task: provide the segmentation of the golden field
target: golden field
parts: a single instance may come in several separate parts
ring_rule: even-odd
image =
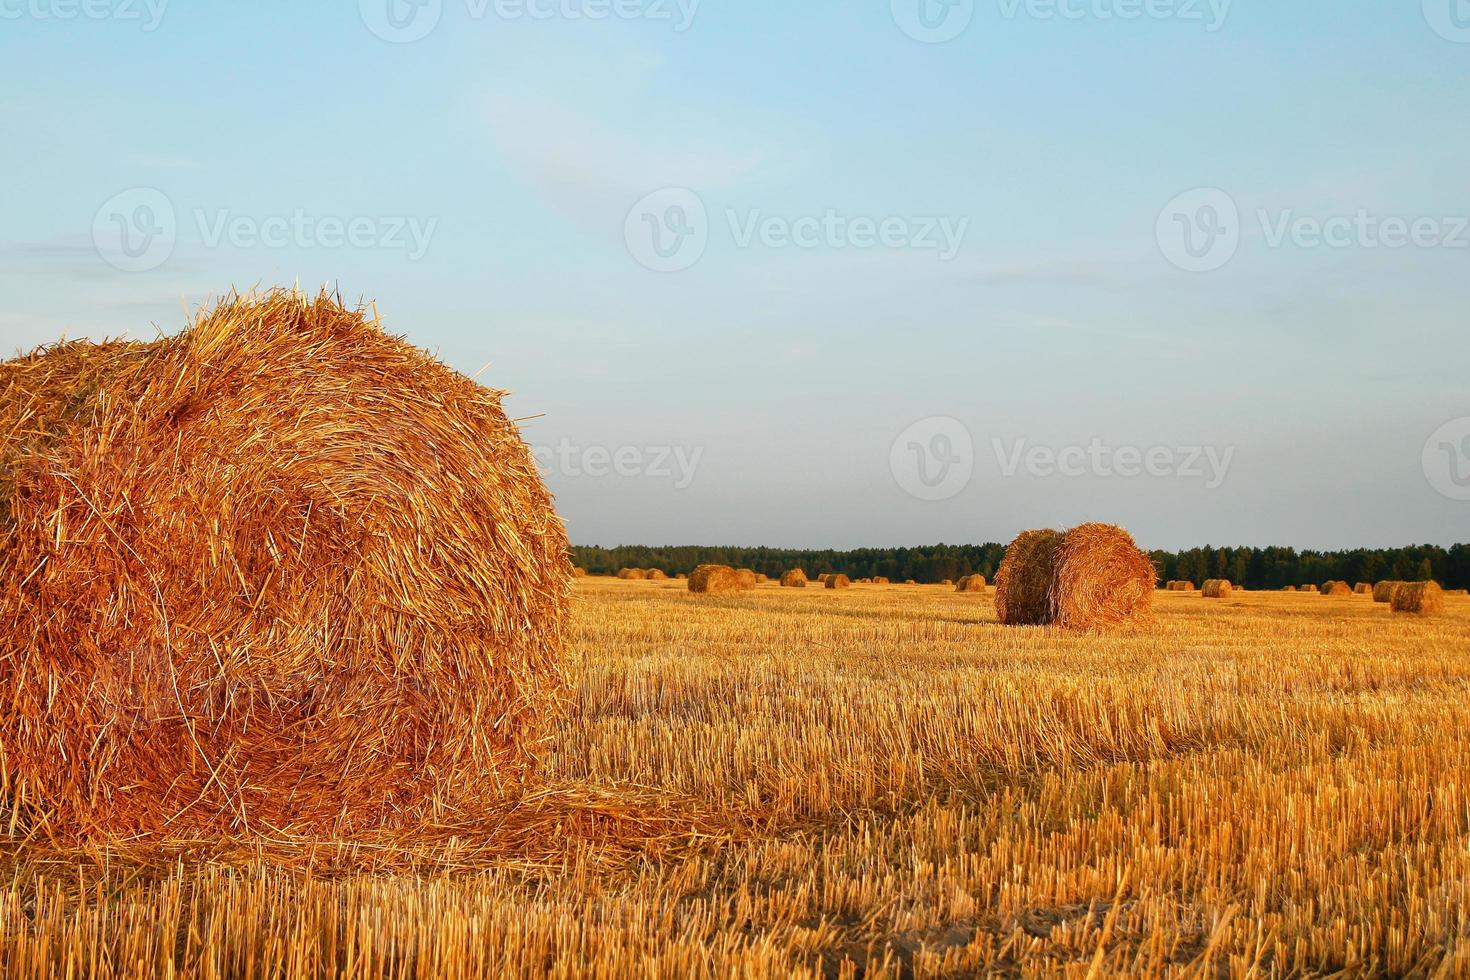
[[[1470,975],[1470,600],[1454,597],[1442,617],[1398,617],[1369,598],[1246,592],[1218,602],[1179,592],[1156,595],[1157,626],[1145,632],[1102,637],[997,625],[992,596],[921,586],[784,589],[771,585],[733,596],[691,597],[682,582],[579,581],[565,706],[545,749],[544,790],[477,825],[427,829],[424,841],[369,840],[351,847],[264,838],[249,844],[182,846],[166,856],[61,852],[12,837],[0,894],[0,974],[10,977],[471,977],[494,976],[801,977]]]

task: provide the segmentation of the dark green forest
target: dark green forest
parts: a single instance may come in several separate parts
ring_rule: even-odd
[[[574,562],[592,574],[614,574],[621,568],[659,568],[670,574],[689,573],[699,564],[710,563],[749,568],[772,577],[797,566],[811,576],[826,572],[843,573],[855,578],[885,576],[896,582],[934,583],[978,572],[991,580],[1003,557],[1005,545],[992,543],[975,545],[939,545],[910,548],[827,550],[690,546],[668,547],[622,546],[611,549],[582,546],[573,547]],[[1208,578],[1226,578],[1249,589],[1278,589],[1286,585],[1319,584],[1326,581],[1371,582],[1383,579],[1437,581],[1447,588],[1470,588],[1470,543],[1447,548],[1427,545],[1388,549],[1361,549],[1333,552],[1301,551],[1291,548],[1201,547],[1182,552],[1151,551],[1161,581],[1187,579],[1199,584]]]

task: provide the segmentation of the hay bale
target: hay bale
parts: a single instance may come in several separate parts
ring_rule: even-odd
[[[1332,597],[1339,597],[1350,596],[1353,594],[1350,586],[1345,581],[1330,581],[1323,584],[1320,590],[1321,595]]]
[[[686,573],[679,573],[674,576],[674,580],[679,581],[687,581],[689,577]]]
[[[1405,584],[1404,582],[1395,580],[1384,580],[1375,584],[1373,591],[1373,598],[1375,603],[1391,603],[1393,595],[1397,588]]]
[[[1394,590],[1391,605],[1392,612],[1425,616],[1442,612],[1444,607],[1444,594],[1440,586],[1432,581],[1404,583]]]
[[[875,576],[872,580],[872,584],[877,585],[890,585],[891,583],[889,578],[881,576]]]
[[[818,575],[817,581],[824,585],[831,576],[831,573],[822,573]]]
[[[666,581],[668,578],[667,574],[661,570],[656,568],[647,570],[644,576],[645,580],[656,581]]]
[[[834,574],[827,577],[825,584],[825,588],[830,589],[845,589],[850,587],[852,583],[849,577],[844,574]]]
[[[1363,582],[1359,582],[1354,585],[1353,593],[1357,595],[1372,595],[1374,588],[1373,583]]]
[[[939,584],[946,587],[953,587],[956,583],[950,579],[943,579]]]
[[[1214,599],[1229,598],[1234,590],[1232,583],[1228,580],[1220,579],[1211,579],[1205,581],[1201,590],[1203,598]]]
[[[755,580],[756,578],[756,584],[766,584],[770,581],[767,575],[760,573],[756,573]]]
[[[617,577],[622,580],[630,580],[639,581],[644,580],[648,577],[648,573],[644,569],[630,568],[624,568],[618,572]]]
[[[1168,590],[1176,592],[1192,592],[1196,590],[1193,581],[1183,580],[1178,580],[1168,583]]]
[[[1300,587],[1299,592],[1315,594],[1319,592],[1318,586],[1314,584],[1307,584]]]
[[[1067,532],[1056,554],[1057,563],[1051,594],[1056,624],[1064,629],[1096,631],[1146,624],[1151,621],[1153,596],[1157,579],[1157,570],[1148,556],[1139,549],[1131,536],[1119,526],[1088,522]]]
[[[560,660],[572,575],[567,536],[499,392],[485,390],[331,297],[276,291],[226,299],[177,336],[146,344],[64,344],[0,365],[0,738],[11,786],[54,836],[134,839],[258,831],[340,837],[473,811],[516,790],[526,777],[561,683]]]
[[[1042,625],[1054,621],[1051,591],[1058,558],[1057,553],[1064,538],[1063,533],[1050,529],[1023,531],[1007,548],[996,578],[996,609],[1001,623],[1011,625]]]
[[[727,565],[699,565],[689,577],[688,586],[690,592],[698,594],[719,594],[739,591],[744,588],[739,575],[734,569]]]
[[[753,570],[747,569],[740,569],[736,572],[741,588],[746,589],[754,589],[758,583],[758,579],[756,574]]]
[[[795,568],[787,571],[782,576],[779,583],[780,587],[787,588],[805,588],[808,584],[808,580],[803,570],[799,568]]]
[[[916,580],[911,579],[905,580],[904,585],[917,585]]]
[[[1090,522],[1063,534],[1049,529],[1025,531],[1010,544],[996,578],[996,607],[1001,623],[1015,625],[1053,624],[1072,630],[1102,630],[1149,622],[1157,577],[1154,565],[1122,528]]]
[[[1298,591],[1297,587],[1293,585],[1287,585],[1282,588],[1282,592],[1287,592],[1294,593]]]
[[[956,584],[955,588],[957,592],[964,593],[974,592],[983,593],[986,591],[987,584],[983,575],[970,575],[961,578]]]

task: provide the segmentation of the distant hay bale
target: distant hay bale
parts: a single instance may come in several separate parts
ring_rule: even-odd
[[[752,570],[744,568],[737,570],[736,574],[742,589],[752,589],[756,587],[758,583],[758,579],[757,574]]]
[[[891,583],[889,578],[880,576],[875,576],[872,580],[872,584],[877,585],[890,585]]]
[[[734,569],[727,565],[699,565],[689,577],[688,586],[690,592],[698,594],[719,594],[739,591],[744,588],[739,575]]]
[[[985,593],[987,586],[986,580],[983,575],[970,575],[961,578],[956,584],[956,591],[961,593],[970,592]]]
[[[1281,591],[1286,592],[1294,593],[1298,591],[1297,587],[1294,585],[1288,585],[1283,587]]]
[[[799,568],[795,568],[787,571],[782,576],[779,583],[782,588],[805,588],[808,584],[808,579],[803,570]]]
[[[331,296],[274,291],[225,299],[179,334],[150,343],[62,344],[0,365],[0,738],[10,786],[51,836],[90,839],[199,838],[253,832],[344,838],[377,828],[403,828],[483,809],[525,782],[561,686],[561,652],[573,574],[567,538],[528,448],[501,406],[502,393],[480,387]]]
[[[954,581],[950,579],[944,579],[939,583],[941,586],[952,587],[956,584]]]
[[[845,589],[850,587],[852,583],[849,577],[844,574],[834,574],[827,577],[825,584],[825,588],[830,589]]]
[[[1152,604],[1157,578],[1156,568],[1124,529],[1110,525],[1090,522],[1063,533],[1048,529],[1023,532],[1008,548],[996,578],[996,604],[1001,623],[1013,625],[1055,624],[1065,629],[1095,631],[1147,623],[1152,617]]]
[[[617,577],[623,580],[644,580],[648,578],[648,574],[645,570],[636,568],[623,568],[618,572]]]
[[[1350,596],[1353,594],[1350,586],[1345,581],[1330,581],[1325,583],[1321,586],[1320,593],[1325,596],[1332,597],[1339,597]]]
[[[677,573],[673,578],[677,581],[687,581],[689,577],[686,573]]]
[[[1314,584],[1307,584],[1300,587],[1299,592],[1306,593],[1317,594],[1319,590],[1318,586]]]
[[[1229,580],[1222,579],[1209,579],[1204,582],[1202,589],[1202,597],[1212,599],[1229,598],[1235,589]]]
[[[1375,603],[1391,603],[1395,590],[1406,583],[1396,580],[1384,580],[1376,583],[1373,590],[1373,599]]]
[[[660,569],[654,568],[646,571],[644,578],[653,581],[664,581],[668,579],[667,574]]]
[[[756,573],[755,579],[757,584],[766,584],[770,581],[767,575],[760,573]]]
[[[1178,592],[1192,592],[1196,590],[1193,581],[1183,580],[1178,580],[1168,583],[1168,590]]]
[[[1442,612],[1444,607],[1444,594],[1440,586],[1433,581],[1404,583],[1394,590],[1390,608],[1393,612],[1426,616]]]
[[[1372,595],[1375,586],[1371,583],[1365,582],[1357,582],[1353,589],[1354,594],[1361,595]]]
[[[818,575],[817,581],[824,585],[831,576],[831,573],[822,573]]]
[[[905,585],[917,585],[917,580],[909,579],[904,582]]]

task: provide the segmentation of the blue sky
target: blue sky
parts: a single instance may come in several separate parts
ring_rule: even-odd
[[[726,543],[837,547],[1009,539],[1018,529],[1100,519],[1128,525],[1147,547],[1273,543],[1325,548],[1470,538],[1470,345],[1464,341],[1470,297],[1470,7],[1462,1],[1031,0],[807,2],[752,0],[391,0],[314,4],[72,0],[0,0],[0,344],[7,352],[70,336],[175,332],[191,309],[233,286],[336,283],[349,298],[375,299],[389,327],[511,396],[579,543]],[[693,228],[662,272],[649,235]],[[1419,239],[1395,245],[1395,221]]]

